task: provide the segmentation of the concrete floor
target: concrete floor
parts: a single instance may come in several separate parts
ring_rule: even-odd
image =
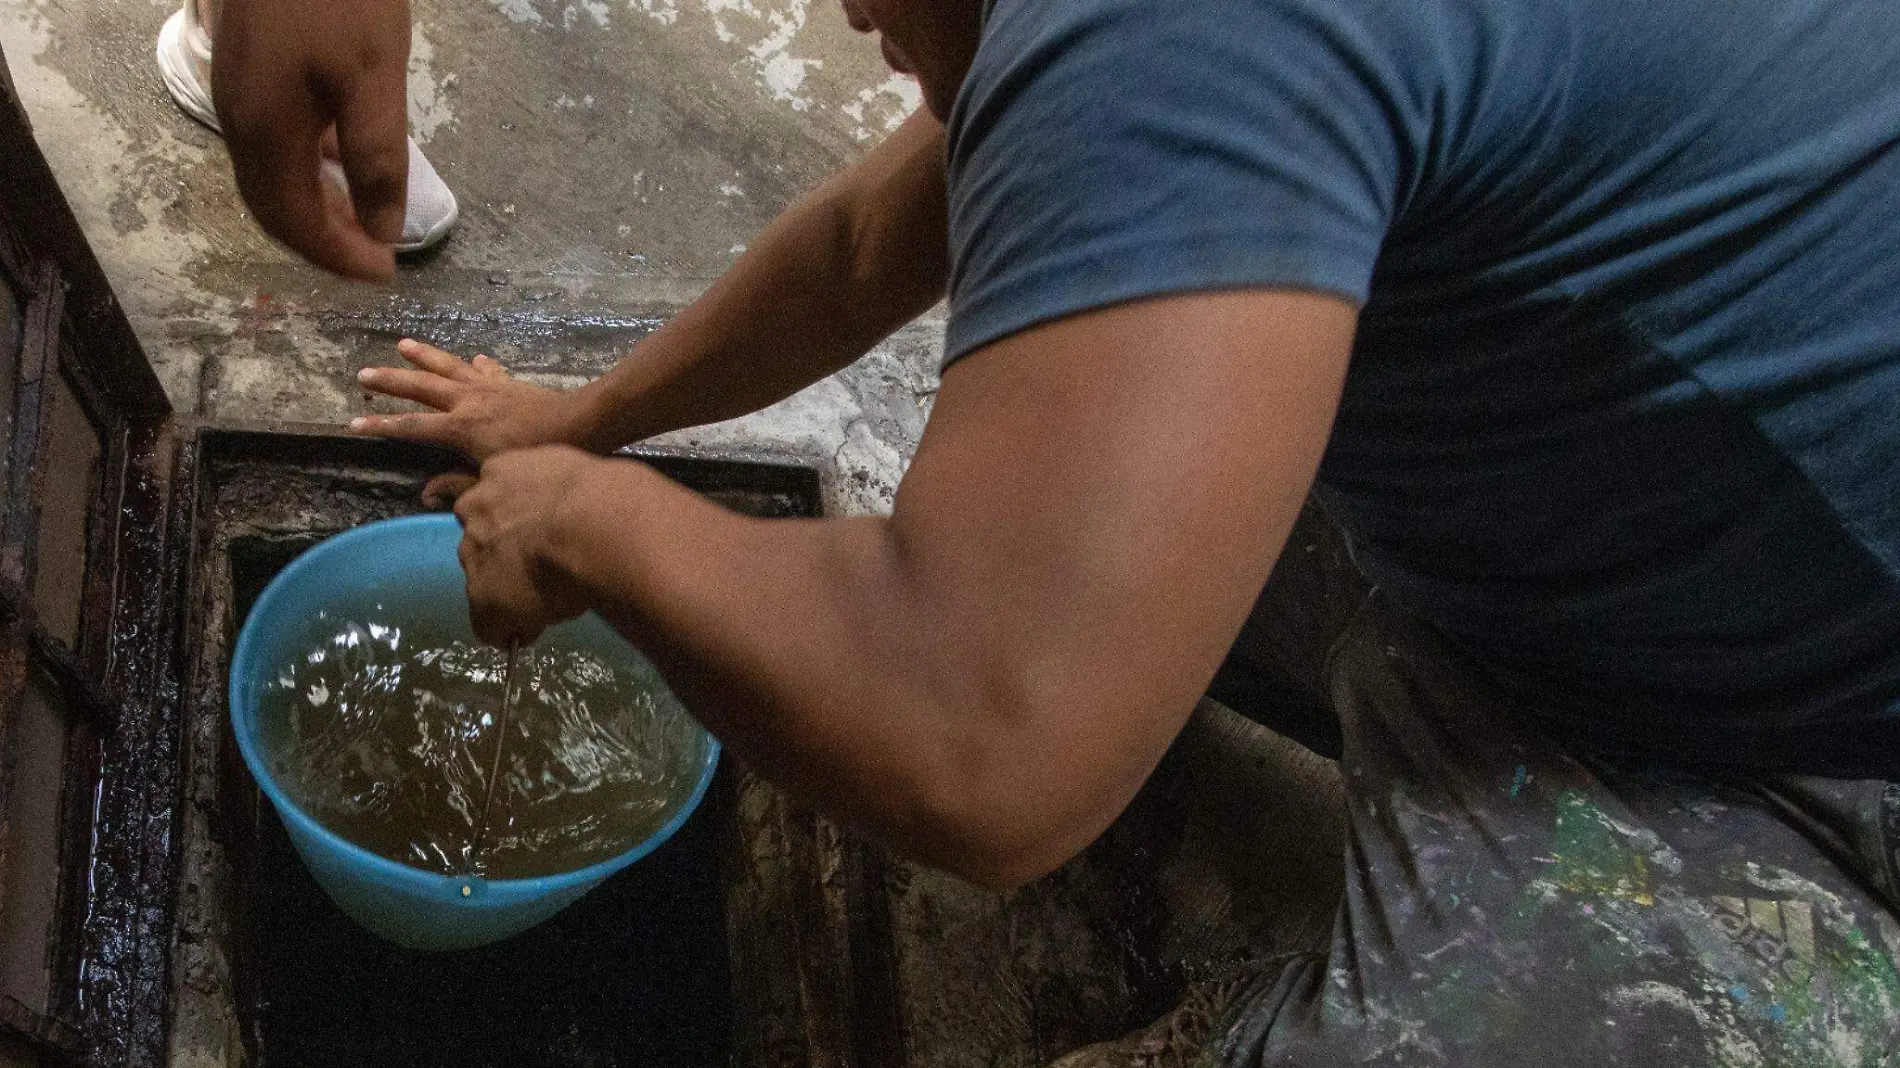
[[[0,0],[0,42],[41,142],[179,411],[223,418],[341,422],[370,405],[352,377],[362,365],[392,362],[394,339],[412,334],[468,354],[484,350],[537,381],[570,385],[599,373],[702,289],[787,202],[860,153],[917,106],[915,86],[887,71],[872,40],[855,35],[829,0],[493,0],[486,3],[416,0],[410,86],[411,128],[462,203],[462,222],[447,244],[409,263],[389,290],[340,282],[300,263],[260,235],[243,211],[219,140],[172,106],[151,57],[154,38],[173,0]],[[860,365],[759,417],[679,435],[678,442],[733,454],[787,456],[820,466],[834,510],[884,509],[920,432],[934,386],[942,324],[929,319],[902,332]]]

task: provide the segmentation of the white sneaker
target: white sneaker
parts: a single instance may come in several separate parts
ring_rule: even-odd
[[[159,35],[156,53],[158,64],[171,97],[189,116],[213,130],[220,131],[211,94],[212,42],[196,15],[196,0],[186,0],[182,9],[168,18]],[[402,234],[395,251],[406,253],[429,248],[444,239],[459,219],[459,203],[414,140],[410,137],[406,209]],[[324,168],[332,180],[342,181],[341,167],[327,161]]]

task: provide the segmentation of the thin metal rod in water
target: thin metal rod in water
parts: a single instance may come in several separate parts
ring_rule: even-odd
[[[508,650],[504,670],[502,691],[496,720],[495,741],[482,807],[466,862],[466,873],[473,874],[486,842],[494,800],[499,788],[504,754],[513,701],[513,678],[519,646],[511,645]],[[469,891],[464,887],[465,896]]]

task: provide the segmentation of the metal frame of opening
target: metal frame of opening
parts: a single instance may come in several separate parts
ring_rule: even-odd
[[[12,289],[26,297],[19,351],[7,355],[17,359],[12,407],[13,438],[11,442],[6,507],[0,518],[0,725],[9,743],[30,676],[36,673],[52,683],[64,698],[66,737],[62,804],[91,792],[75,778],[89,778],[79,757],[93,747],[85,744],[114,713],[114,703],[97,675],[86,670],[76,649],[49,633],[36,617],[31,596],[37,561],[39,509],[45,445],[42,416],[48,368],[57,374],[64,287],[53,265],[41,263],[29,273],[14,268],[7,273],[29,275]],[[58,1063],[84,1063],[85,1056],[79,1029],[70,1015],[78,966],[76,911],[70,900],[75,848],[63,833],[61,870],[56,898],[56,924],[45,946],[51,972],[47,1012],[39,1012],[6,995],[0,995],[0,1030],[42,1057]],[[11,794],[13,783],[0,776],[0,802]],[[72,812],[62,813],[62,824],[71,826]],[[14,835],[5,839],[10,852]]]
[[[25,300],[22,330],[15,368],[6,508],[0,519],[0,712],[9,742],[32,673],[50,680],[64,697],[66,767],[62,789],[65,802],[88,793],[82,755],[90,749],[78,736],[93,734],[116,714],[103,678],[82,663],[79,652],[48,632],[37,618],[31,593],[37,572],[39,520],[47,439],[45,415],[49,373],[59,374],[65,285],[54,263],[23,263],[17,249],[0,244],[0,265],[14,281],[10,287]],[[0,995],[0,1028],[37,1054],[57,1062],[84,1062],[79,1028],[71,1018],[78,967],[76,911],[71,902],[73,850],[69,836],[63,834],[60,885],[56,893],[56,925],[45,948],[52,973],[46,1012],[36,1011],[9,996]],[[0,800],[11,794],[12,783],[0,779]],[[61,821],[70,827],[72,813],[66,812]]]
[[[44,1011],[0,995],[0,1039],[45,1065],[150,1063],[162,1054],[166,891],[153,877],[172,863],[168,807],[176,796],[175,734],[175,652],[164,606],[177,581],[161,567],[171,411],[158,381],[35,144],[8,83],[0,79],[0,158],[8,163],[0,186],[0,276],[22,306],[18,351],[0,353],[14,363],[11,396],[0,397],[8,421],[6,499],[0,510],[0,752],[13,754],[21,706],[30,686],[46,685],[66,731],[59,808],[60,872],[45,950],[49,979]],[[49,479],[87,478],[87,486],[54,488],[84,494],[84,545],[59,547],[83,553],[77,605],[60,605],[80,621],[74,641],[50,631],[36,602],[43,549],[41,529]],[[89,471],[52,470],[56,403],[76,403],[98,450]],[[0,813],[13,786],[0,777]],[[0,850],[17,837],[0,826]]]

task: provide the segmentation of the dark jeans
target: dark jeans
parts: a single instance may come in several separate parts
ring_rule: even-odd
[[[1232,1001],[1207,1053],[1226,1065],[1583,1066],[1869,1066],[1900,1063],[1900,927],[1894,905],[1900,878],[1900,786],[1792,777],[1707,777],[1670,769],[1609,763],[1566,751],[1432,628],[1374,596],[1360,608],[1325,658],[1329,702],[1338,719],[1349,808],[1346,889],[1329,951],[1276,964]]]

